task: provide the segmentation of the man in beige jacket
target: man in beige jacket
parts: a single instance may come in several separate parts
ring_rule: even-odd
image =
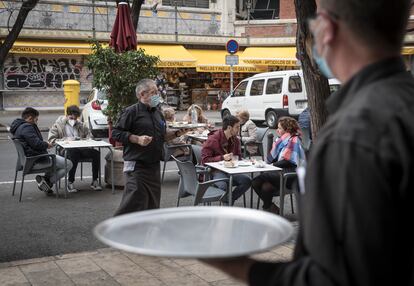
[[[81,113],[79,107],[72,105],[72,106],[67,107],[67,116],[60,116],[53,125],[50,130],[48,136],[48,141],[52,143],[57,140],[62,139],[76,140],[81,139],[89,138],[90,134],[89,129],[78,120]],[[77,190],[74,186],[75,175],[78,163],[81,158],[88,158],[92,159],[92,175],[93,179],[91,184],[91,188],[97,191],[101,191],[102,189],[98,182],[98,177],[100,165],[100,156],[99,151],[91,148],[72,148],[67,150],[68,158],[72,161],[73,165],[69,172],[69,177],[68,192],[77,192]]]

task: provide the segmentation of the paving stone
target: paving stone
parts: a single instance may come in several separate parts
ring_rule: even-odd
[[[185,266],[183,267],[192,273],[200,277],[204,280],[208,282],[212,282],[220,280],[228,279],[230,277],[221,271],[199,262],[191,265]]]
[[[24,275],[18,267],[8,267],[10,268],[6,268],[0,269],[0,285],[5,286],[30,285],[28,281],[25,277]]]
[[[50,269],[41,271],[25,272],[24,273],[27,278],[31,284],[31,285],[35,286],[39,285],[46,286],[64,286],[75,285],[63,271],[58,268],[54,268],[56,269]]]
[[[74,253],[59,255],[54,257],[58,260],[62,259],[66,259],[80,257],[86,257],[95,254],[100,253],[97,251],[90,251],[86,252]]]
[[[172,259],[172,261],[179,265],[184,266],[192,265],[198,263],[199,263],[199,261],[194,259]]]
[[[292,259],[293,257],[293,249],[289,247],[283,245],[276,248],[271,251],[271,252],[275,253],[287,259]]]
[[[114,278],[118,274],[127,272],[131,271],[139,275],[143,275],[147,274],[146,271],[132,261],[126,255],[120,254],[104,253],[106,254],[101,254],[93,255],[91,258],[96,264]]]
[[[210,283],[211,286],[245,286],[248,284],[243,283],[233,279],[227,279],[223,280],[217,281]]]
[[[169,284],[165,284],[160,280],[148,273],[142,274],[137,273],[133,271],[125,271],[127,272],[119,273],[113,277],[120,285],[131,286],[160,286],[171,285]]]
[[[269,261],[267,262],[278,261],[282,261],[286,260],[286,258],[275,252],[266,252],[264,253],[256,254],[252,256],[252,258],[263,261]]]
[[[175,263],[171,260],[160,260],[156,262],[142,264],[138,264],[148,272],[163,282],[168,285],[175,286],[173,285],[182,286],[205,286],[209,285],[207,282],[196,275],[192,273],[183,267]]]
[[[66,274],[70,276],[71,275],[90,272],[96,272],[101,270],[92,260],[86,257],[79,257],[77,258],[73,258],[69,259],[59,260],[55,262]]]
[[[35,272],[45,271],[58,269],[58,267],[54,261],[51,261],[49,262],[36,263],[25,265],[21,265],[20,268],[25,274]]]
[[[44,262],[54,261],[56,259],[52,256],[48,256],[50,257],[35,258],[33,259],[21,260],[10,262],[11,266],[17,266],[31,264],[39,263]]]
[[[79,273],[75,274],[70,274],[69,276],[73,282],[77,285],[81,286],[85,285],[90,286],[96,285],[97,286],[119,286],[120,284],[112,277],[108,275],[105,271],[101,270],[100,271],[88,272]]]

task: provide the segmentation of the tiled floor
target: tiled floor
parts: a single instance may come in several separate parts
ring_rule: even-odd
[[[196,260],[173,259],[150,257],[123,252],[110,248],[106,248],[95,251],[79,253],[2,263],[0,265],[0,286],[44,285],[50,286],[65,285],[133,285],[156,286],[160,285],[195,286],[227,286],[244,285],[224,274]],[[290,259],[295,245],[288,243],[264,253],[255,255],[255,258],[268,261],[280,261]]]

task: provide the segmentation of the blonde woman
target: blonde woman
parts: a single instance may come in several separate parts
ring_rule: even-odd
[[[183,121],[186,122],[191,122],[191,115],[192,107],[194,106],[194,109],[195,107],[197,113],[198,123],[203,123],[207,124],[208,122],[208,120],[203,111],[201,107],[197,105],[194,104],[194,105],[190,106],[187,111],[187,114],[183,117]]]
[[[255,124],[251,119],[250,121],[250,115],[248,111],[246,110],[241,110],[236,112],[237,117],[240,121],[241,128],[240,131],[240,137],[242,144],[246,149],[249,154],[252,155],[257,153],[258,149],[257,145],[251,144],[252,143],[256,141],[256,134],[257,128]]]

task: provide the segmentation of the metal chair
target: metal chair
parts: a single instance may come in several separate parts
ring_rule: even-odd
[[[291,205],[292,213],[294,213],[294,209],[293,196],[294,192],[296,194],[295,189],[296,191],[296,183],[291,181],[293,180],[297,180],[297,175],[296,171],[292,172],[292,171],[283,172],[283,170],[280,174],[280,215],[283,216],[284,212],[284,199],[285,195],[290,194]],[[287,185],[290,180],[290,186]]]
[[[264,160],[264,156],[263,143],[264,138],[266,133],[269,129],[269,127],[259,127],[257,128],[256,129],[256,141],[254,142],[250,142],[246,144],[243,144],[243,155],[245,158],[248,152],[247,151],[246,145],[254,145],[258,147],[258,152],[256,153],[262,157],[262,160]],[[253,154],[249,154],[249,156],[251,155]]]
[[[168,161],[170,161],[175,150],[179,148],[187,147],[191,148],[191,146],[191,144],[187,144],[171,145],[164,143],[163,148],[162,161],[164,161],[162,176],[161,183],[163,183],[165,172],[166,165]],[[180,159],[183,160],[191,160],[192,156],[191,153],[191,149],[190,150],[190,155],[179,156]]]
[[[32,174],[44,173],[49,171],[53,171],[53,173],[56,173],[56,154],[45,154],[34,156],[26,157],[24,150],[23,142],[16,138],[13,138],[12,140],[16,148],[18,156],[16,165],[14,182],[13,187],[12,196],[14,196],[17,176],[18,171],[22,171],[22,179],[19,200],[20,203],[21,201],[25,175]],[[50,158],[50,164],[46,165],[46,167],[40,167],[34,163],[41,158]],[[58,197],[58,188],[56,183],[55,185],[56,197]]]
[[[179,205],[180,199],[184,197],[190,196],[194,196],[194,200],[193,205],[195,206],[201,203],[205,204],[209,204],[212,202],[218,202],[225,196],[226,192],[214,186],[213,185],[217,182],[224,181],[228,182],[228,178],[221,179],[211,180],[200,183],[197,178],[197,174],[195,166],[191,161],[181,161],[173,156],[171,157],[176,161],[179,171],[180,175],[180,179],[178,191],[177,208]]]

